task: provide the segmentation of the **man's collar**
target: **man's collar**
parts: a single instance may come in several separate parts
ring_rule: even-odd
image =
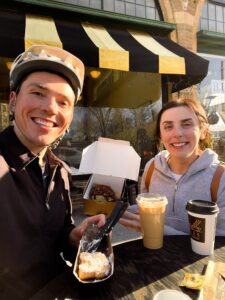
[[[0,151],[4,156],[9,166],[16,169],[16,170],[20,170],[27,166],[34,161],[39,158],[38,155],[37,155],[33,153],[22,144],[16,135],[12,126],[7,127],[4,131],[0,133]],[[57,165],[61,165],[62,166],[70,173],[70,169],[68,165],[62,161],[57,157],[56,157],[50,149],[48,149],[47,152],[48,159],[51,166]]]
[[[17,137],[14,131],[13,126],[11,126],[7,128],[0,134],[0,149],[10,167],[20,170],[32,160],[33,161],[36,157],[36,155],[35,155],[28,150],[20,141]]]

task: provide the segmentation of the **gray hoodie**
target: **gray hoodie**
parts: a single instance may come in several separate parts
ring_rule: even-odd
[[[145,176],[150,164],[154,159],[155,168],[152,175],[149,188],[149,192],[156,193],[160,193],[166,195],[168,202],[166,212],[165,225],[169,226],[177,230],[187,233],[189,233],[189,227],[186,206],[187,200],[194,199],[211,201],[210,187],[213,175],[219,163],[218,155],[210,149],[206,149],[198,159],[193,162],[186,173],[176,182],[170,169],[167,163],[167,161],[169,154],[166,150],[162,151],[158,154],[146,164],[141,183],[141,192],[147,192],[145,185]],[[216,235],[225,236],[225,171],[221,179],[217,195],[217,204],[220,210],[218,215]]]

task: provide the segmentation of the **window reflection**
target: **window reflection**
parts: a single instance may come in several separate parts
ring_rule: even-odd
[[[129,141],[142,158],[142,169],[147,161],[156,154],[156,144],[154,138],[154,133],[156,117],[162,105],[161,96],[161,76],[158,74],[127,72],[112,70],[96,69],[100,75],[93,78],[92,68],[86,68],[85,84],[81,99],[78,104],[74,109],[74,116],[70,131],[64,140],[55,151],[61,158],[65,160],[73,167],[78,168],[80,161],[83,148],[95,141],[100,137],[105,137]]]
[[[131,144],[136,150],[142,158],[142,164],[141,168],[143,168],[146,162],[157,153],[155,140],[154,139],[154,131],[156,118],[157,114],[161,107],[161,99],[151,104],[135,109],[100,107],[76,107],[74,111],[74,117],[70,131],[55,151],[61,159],[66,160],[72,167],[79,168],[80,161],[83,148],[95,141],[101,136],[116,139],[130,141]]]
[[[224,161],[225,159],[225,112],[225,58],[221,56],[210,55],[204,54],[200,54],[209,61],[209,69],[208,74],[206,77],[198,86],[199,99],[201,100],[209,116],[216,121],[216,124],[210,124],[210,129],[213,137],[214,145],[213,143],[214,150],[218,153],[221,160]]]

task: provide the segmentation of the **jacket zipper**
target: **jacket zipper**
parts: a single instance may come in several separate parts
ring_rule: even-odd
[[[176,182],[174,189],[175,193],[174,194],[173,203],[173,207],[172,210],[174,216],[175,214],[175,196],[178,186]]]

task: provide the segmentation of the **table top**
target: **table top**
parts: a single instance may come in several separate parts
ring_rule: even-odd
[[[57,277],[35,295],[31,300],[72,299],[148,299],[151,300],[156,293],[163,289],[172,289],[181,290],[186,293],[193,299],[197,299],[199,292],[179,287],[179,283],[183,278],[185,272],[196,273],[202,273],[204,270],[209,260],[225,262],[225,237],[216,237],[214,254],[210,256],[201,256],[192,252],[189,236],[165,236],[163,248],[159,250],[150,250],[143,247],[142,239],[135,240],[119,244],[113,247],[114,257],[114,272],[113,276],[104,282],[92,284],[83,284],[79,282],[72,273],[71,269]]]

